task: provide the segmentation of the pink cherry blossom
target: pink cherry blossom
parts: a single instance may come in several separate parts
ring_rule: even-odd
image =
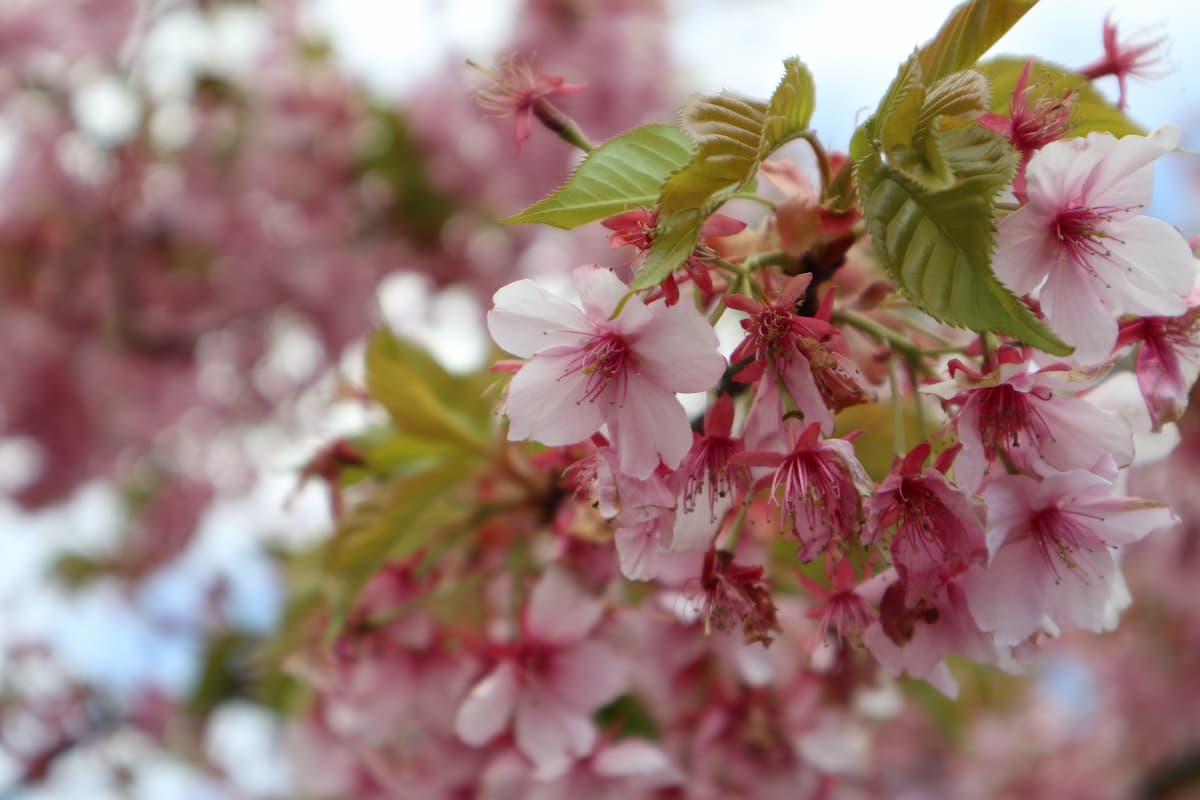
[[[832,433],[834,413],[868,400],[868,394],[862,387],[863,377],[853,361],[832,349],[830,341],[838,331],[830,322],[834,293],[828,291],[814,316],[803,316],[797,313],[797,306],[805,297],[813,280],[810,272],[791,277],[774,298],[765,303],[740,295],[726,295],[725,304],[748,315],[740,324],[747,334],[731,356],[731,363],[744,365],[734,377],[741,383],[758,382],[757,400],[751,414],[766,413],[766,419],[747,420],[747,430],[755,430],[755,439],[761,426],[777,428],[774,412],[781,400],[776,383],[782,383],[806,422],[819,421],[824,434]]]
[[[690,513],[705,505],[711,519],[717,520],[719,505],[722,513],[730,507],[733,496],[748,485],[748,476],[745,469],[731,462],[732,455],[742,450],[742,442],[732,437],[734,406],[731,396],[723,393],[705,414],[703,435],[696,434],[693,446],[679,468],[682,483],[680,499],[682,511]]]
[[[1139,342],[1135,364],[1137,380],[1155,430],[1160,430],[1163,424],[1180,419],[1187,406],[1189,394],[1200,373],[1200,290],[1194,290],[1187,297],[1188,310],[1176,317],[1147,317],[1131,321],[1122,326],[1118,343]]]
[[[946,476],[958,447],[943,453],[932,467],[925,469],[924,464],[930,453],[930,445],[921,443],[896,465],[892,472],[877,488],[868,505],[868,522],[863,543],[875,542],[894,529],[890,544],[892,562],[907,587],[910,597],[921,597],[934,591],[975,562],[984,562],[987,553],[983,527],[986,514],[982,502],[950,482]]]
[[[497,665],[473,686],[456,712],[455,731],[465,743],[479,748],[512,726],[518,749],[533,762],[540,776],[550,778],[563,774],[575,759],[591,754],[598,735],[591,714],[618,696],[625,687],[625,672],[617,655],[608,645],[589,637],[604,612],[603,600],[588,595],[566,571],[557,568],[547,571],[534,587],[522,619],[522,638],[506,649]]]
[[[1163,74],[1158,67],[1163,60],[1164,38],[1148,38],[1143,34],[1137,34],[1123,41],[1118,41],[1118,25],[1111,20],[1111,12],[1104,20],[1102,34],[1104,55],[1095,62],[1078,70],[1083,75],[1091,80],[1106,76],[1116,76],[1119,88],[1118,107],[1124,109],[1127,104],[1127,77],[1136,77],[1145,79],[1157,77]]]
[[[856,457],[852,443],[846,439],[821,439],[819,422],[813,422],[805,427],[795,420],[787,420],[784,425],[789,447],[787,454],[762,451],[748,451],[733,457],[736,462],[750,466],[774,468],[770,481],[772,495],[792,524],[794,531],[802,543],[798,556],[803,561],[810,561],[834,542],[848,544],[857,537],[864,519],[863,504],[873,487],[873,483]]]
[[[832,569],[828,589],[800,572],[796,574],[802,586],[818,604],[806,613],[809,618],[819,620],[820,624],[817,640],[818,645],[824,644],[830,631],[840,641],[858,641],[863,631],[877,615],[860,589],[860,584],[855,573],[853,562],[847,558],[840,558]]]
[[[776,609],[768,587],[763,567],[739,565],[734,560],[734,554],[723,550],[711,549],[706,553],[700,580],[702,595],[700,616],[703,620],[706,633],[712,630],[725,631],[740,627],[746,644],[760,643],[766,648],[781,630],[776,617]]]
[[[1054,331],[1075,348],[1075,357],[1089,365],[1108,359],[1117,338],[1117,318],[1123,314],[1146,316],[1175,316],[1187,308],[1181,297],[1194,287],[1196,262],[1183,236],[1166,223],[1140,214],[1152,197],[1153,161],[1179,144],[1179,130],[1166,125],[1148,137],[1129,135],[1119,140],[1105,132],[1048,144],[1032,157],[1026,170],[1028,202],[1000,222],[993,265],[999,279],[1020,296],[1039,288],[1040,305]]]
[[[962,587],[955,580],[943,585],[933,597],[909,603],[902,582],[889,584],[881,597],[879,619],[864,632],[863,641],[882,666],[893,675],[907,674],[927,681],[948,696],[957,697],[958,686],[946,663],[946,658],[953,654],[986,663],[1008,663],[1004,651],[996,648],[987,634],[981,630],[970,613]],[[881,584],[898,577],[895,573],[879,575]]]
[[[1041,481],[1020,474],[994,478],[982,492],[989,509],[988,543],[990,559],[987,569],[975,568],[963,578],[971,613],[982,629],[992,632],[998,645],[1016,645],[1039,629],[1046,614],[1057,625],[1070,624],[1096,632],[1112,627],[1108,609],[1113,595],[1125,593],[1122,580],[1109,548],[1134,542],[1154,531],[1172,524],[1176,517],[1159,502],[1115,496],[1110,481],[1085,469],[1047,475]]]
[[[699,243],[681,267],[692,280],[707,300],[715,293],[715,287],[709,273],[710,263],[716,254],[707,240],[732,236],[747,228],[745,222],[720,214],[713,214],[701,226]],[[610,245],[615,248],[630,245],[638,251],[626,266],[630,265],[647,253],[653,243],[659,212],[643,208],[621,213],[603,220],[602,224],[613,232],[610,238]],[[673,305],[680,300],[679,284],[673,272],[660,283],[667,305]]]
[[[509,440],[535,439],[549,445],[574,444],[606,426],[620,456],[620,471],[644,479],[662,462],[675,469],[691,447],[693,436],[686,415],[674,393],[706,391],[716,384],[726,365],[717,348],[717,337],[703,317],[689,304],[644,303],[608,270],[582,266],[573,273],[584,306],[582,311],[525,279],[498,290],[486,322],[496,343],[515,355],[529,359],[512,380],[508,393]]]
[[[1064,138],[1072,129],[1071,117],[1076,93],[1073,89],[1065,91],[1061,97],[1040,95],[1035,96],[1035,88],[1027,85],[1035,59],[1030,59],[1018,77],[1010,102],[1009,116],[990,113],[979,118],[980,124],[1005,136],[1021,156],[1013,187],[1014,194],[1020,199],[1026,199],[1026,186],[1025,169],[1032,155],[1050,142]]]
[[[1052,365],[1035,371],[1017,350],[1004,347],[998,355],[998,368],[982,375],[956,360],[949,367],[954,380],[928,387],[928,391],[961,405],[954,424],[963,448],[955,464],[956,483],[966,489],[977,490],[993,465],[1007,462],[1020,469],[1036,472],[1092,467],[1109,454],[1120,467],[1132,462],[1133,446],[1128,423],[1116,413],[1101,410],[1082,397],[1072,396],[1065,392],[1089,388],[1096,376],[1070,370],[1063,365]]]
[[[546,114],[547,97],[557,94],[566,94],[580,91],[587,88],[587,84],[567,84],[561,76],[540,74],[535,71],[535,61],[533,57],[525,58],[514,52],[500,61],[498,75],[476,65],[472,65],[492,79],[494,85],[477,92],[476,99],[480,107],[499,117],[513,116],[514,120],[513,142],[515,150],[519,151],[521,146],[532,134],[532,120],[535,113],[540,117]]]

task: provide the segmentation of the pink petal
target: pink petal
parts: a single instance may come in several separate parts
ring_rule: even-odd
[[[494,670],[474,685],[460,706],[455,719],[455,732],[462,741],[476,747],[484,745],[507,727],[516,701],[518,684],[515,669],[512,663],[506,661],[497,666]]]
[[[1077,555],[1081,560],[1075,564],[1068,564],[1056,553],[1052,553],[1060,578],[1047,587],[1047,610],[1052,619],[1059,624],[1071,623],[1085,630],[1100,632],[1106,629],[1108,599],[1113,589],[1117,568],[1108,549],[1098,547],[1090,552]]]
[[[560,698],[581,712],[590,713],[613,701],[622,694],[628,683],[625,664],[609,646],[603,643],[588,640],[556,653],[549,678],[549,685]]]
[[[568,644],[581,641],[598,622],[604,611],[604,601],[585,592],[566,569],[559,567],[552,567],[544,573],[532,590],[524,619],[525,629],[529,635],[544,643]]]
[[[1183,236],[1173,227],[1162,220],[1145,216],[1138,216],[1110,224],[1109,233],[1119,241],[1111,247],[1115,254],[1149,278],[1151,287],[1160,290],[1152,294],[1151,302],[1125,307],[1129,312],[1144,315],[1174,316],[1186,311],[1186,303],[1179,295],[1186,295],[1195,285],[1197,274],[1197,261]]]
[[[1104,288],[1098,279],[1079,271],[1072,265],[1069,269],[1061,265],[1052,271],[1040,295],[1043,310],[1052,328],[1064,340],[1076,348],[1074,355],[1082,364],[1096,364],[1108,358],[1116,342],[1118,326],[1114,315],[1105,305],[1099,293]]]
[[[618,528],[615,532],[614,539],[622,574],[629,580],[650,580],[657,577],[664,551],[660,543],[659,527],[656,521],[648,521],[625,527]]]
[[[544,688],[533,687],[522,695],[516,711],[515,737],[518,748],[535,764],[537,777],[543,780],[553,779],[565,773],[576,758],[584,757],[592,751],[596,737],[596,730],[589,716],[570,707]]]
[[[1119,139],[1090,173],[1085,182],[1085,196],[1090,205],[1147,205],[1151,198],[1153,175],[1152,162],[1178,145],[1180,137],[1178,127],[1164,126],[1149,137],[1128,135]],[[1088,136],[1090,145],[1092,138],[1111,135],[1093,133]]]
[[[579,370],[569,374],[576,352],[570,351],[565,353],[539,354],[523,366],[514,377],[508,389],[507,412],[510,424],[508,435],[510,441],[534,440],[553,446],[573,444],[585,440],[599,429],[603,423],[601,413],[603,398],[596,401],[585,400],[588,377]]]
[[[1111,454],[1119,467],[1132,463],[1134,452],[1132,436],[1128,423],[1118,414],[1099,409],[1086,399],[1056,395],[1046,401],[1038,403],[1038,410],[1052,436],[1039,442],[1041,454],[1047,463],[1059,470],[1089,469],[1107,454]]]
[[[592,324],[607,321],[622,300],[629,292],[629,288],[610,270],[590,265],[576,268],[572,273],[586,317]],[[638,297],[634,296],[626,301],[620,316],[631,323],[643,324],[650,318],[645,306]]]
[[[493,300],[495,306],[487,315],[487,326],[494,341],[506,351],[523,358],[528,358],[540,351],[554,346],[580,344],[583,334],[592,330],[579,309],[528,279],[507,284],[495,293]]]
[[[834,419],[819,390],[813,377],[808,359],[796,352],[791,359],[781,377],[788,391],[802,415],[805,424],[819,423],[821,432],[827,435],[833,433]]]
[[[1049,255],[1053,249],[1053,242],[1049,238],[1051,220],[1030,206],[1025,206],[1002,220],[998,226],[993,267],[998,279],[1019,296],[1026,295],[1038,286],[1046,276],[1050,263]]]
[[[973,568],[962,578],[970,612],[980,628],[993,633],[997,644],[1004,646],[1018,644],[1039,628],[1047,606],[1046,583],[1053,582],[1053,576],[1049,574],[1034,541],[1030,537],[1006,544],[999,549],[986,569]]]
[[[631,738],[621,740],[598,751],[592,760],[592,769],[598,775],[605,778],[637,778],[650,781],[657,785],[675,784],[681,782],[683,777],[662,749],[648,740]]]
[[[714,330],[691,304],[681,303],[668,307],[657,303],[650,306],[654,317],[638,331],[635,346],[639,370],[644,377],[658,385],[673,392],[697,392],[706,391],[716,385],[726,367],[725,359],[717,351],[719,342]]]
[[[659,459],[670,469],[676,469],[691,447],[693,436],[685,410],[673,393],[639,376],[630,376],[626,395],[615,409],[609,409],[608,421],[620,459],[619,471],[636,478],[646,478],[658,467]]]

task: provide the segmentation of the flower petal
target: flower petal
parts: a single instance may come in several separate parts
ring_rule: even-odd
[[[458,709],[455,720],[455,732],[461,740],[469,745],[477,747],[484,745],[507,727],[516,701],[518,684],[514,664],[506,661],[497,666],[494,670],[474,685]]]
[[[544,353],[536,355],[517,372],[509,386],[507,404],[507,413],[510,424],[508,435],[510,441],[534,440],[553,446],[574,444],[588,438],[603,425],[601,410],[606,405],[604,396],[594,401],[585,399],[588,376],[579,371],[570,371],[575,352],[565,353]]]
[[[525,631],[540,642],[562,644],[578,642],[596,625],[603,613],[604,601],[585,592],[566,569],[559,567],[552,567],[544,573],[532,590],[524,619]]]
[[[501,348],[519,357],[528,358],[540,351],[554,346],[578,344],[584,334],[590,331],[590,326],[576,307],[527,279],[510,283],[496,292],[493,299],[494,307],[487,315],[487,326],[492,338]]]
[[[668,468],[675,470],[690,449],[693,438],[685,410],[673,393],[638,375],[629,378],[627,391],[617,407],[609,410],[608,421],[620,459],[619,471],[636,478],[646,478],[657,468],[660,458]]]

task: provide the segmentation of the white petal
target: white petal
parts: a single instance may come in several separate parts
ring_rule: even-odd
[[[495,307],[487,313],[487,325],[492,338],[502,349],[519,357],[528,358],[537,352],[552,346],[577,343],[583,334],[592,330],[579,309],[527,279],[510,283],[496,292],[493,299]]]
[[[507,661],[502,663],[475,685],[459,707],[455,720],[455,732],[461,740],[469,745],[477,747],[484,745],[507,727],[517,697],[517,682],[514,665]]]
[[[643,739],[630,738],[622,740],[604,748],[597,753],[592,760],[592,768],[597,775],[608,778],[636,777],[659,785],[681,782],[682,776],[663,750],[653,743]]]

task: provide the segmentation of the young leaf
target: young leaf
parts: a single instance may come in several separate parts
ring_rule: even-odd
[[[610,139],[588,154],[565,184],[545,198],[518,214],[502,221],[509,223],[542,223],[565,229],[569,229],[637,207],[655,205],[664,180],[690,160],[693,146],[692,141],[677,127],[665,125],[645,125]]]
[[[924,80],[929,84],[951,74],[970,67],[1029,10],[1036,4],[1038,0],[969,0],[955,8],[936,35],[919,52],[918,57]]]
[[[918,306],[940,321],[980,331],[1001,331],[1052,354],[1065,355],[1071,351],[1022,302],[997,280],[990,267],[994,228],[991,208],[996,194],[1012,179],[1019,158],[1001,137],[975,124],[942,132],[941,150],[958,182],[948,190],[930,191],[915,185],[873,152],[856,162],[856,174],[864,215],[877,251],[897,286]]]
[[[759,155],[760,161],[788,141],[801,135],[807,131],[815,105],[815,85],[811,74],[800,60],[794,57],[784,60],[785,72],[768,105],[760,142]]]
[[[664,182],[659,205],[659,223],[649,255],[630,287],[635,290],[650,288],[663,280],[691,254],[699,238],[700,227],[713,211],[753,181],[761,161],[781,145],[805,133],[813,112],[815,95],[812,76],[797,58],[785,60],[785,72],[769,103],[745,99],[729,93],[700,97],[686,105],[682,113],[682,127],[698,144],[691,160]]]
[[[378,332],[368,344],[366,356],[366,383],[372,397],[388,410],[393,425],[399,432],[423,439],[452,443],[470,451],[479,451],[486,446],[484,436],[487,424],[476,416],[472,419],[459,413],[457,409],[470,410],[479,403],[464,402],[464,398],[479,397],[470,380],[451,377],[420,348],[400,340],[385,329]]]
[[[766,108],[765,104],[728,93],[695,98],[685,106],[681,116],[683,129],[697,142],[697,149],[691,161],[669,177],[662,187],[660,217],[667,217],[700,209],[711,209],[737,191],[743,183],[751,178],[757,166]]]
[[[1034,92],[1050,98],[1060,98],[1070,91],[1074,92],[1072,120],[1074,124],[1071,135],[1080,136],[1093,132],[1104,131],[1119,137],[1131,134],[1145,135],[1144,130],[1094,88],[1088,80],[1079,74],[1049,62],[1035,61],[1030,76],[1030,86],[1034,87]],[[1010,57],[1002,57],[979,63],[978,69],[992,84],[991,111],[1004,115],[1009,115],[1011,97],[1019,76],[1027,60]]]

